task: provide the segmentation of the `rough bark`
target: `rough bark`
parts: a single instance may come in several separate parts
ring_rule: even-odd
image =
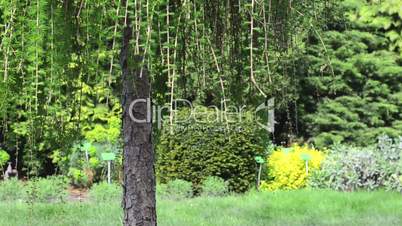
[[[133,51],[129,44],[132,32],[132,29],[129,23],[124,30],[123,39],[123,45],[121,51],[121,65],[123,73],[122,94],[124,150],[124,157],[123,164],[124,178],[123,183],[124,195],[123,199],[124,217],[123,222],[125,226],[157,226],[156,217],[155,183],[154,162],[154,154],[151,137],[152,133],[151,113],[150,104],[150,83],[147,68],[140,68],[141,57],[133,55]],[[130,106],[134,101],[140,99],[147,100],[147,103],[139,102],[134,105]],[[146,121],[146,122],[133,120],[132,116],[137,119]]]

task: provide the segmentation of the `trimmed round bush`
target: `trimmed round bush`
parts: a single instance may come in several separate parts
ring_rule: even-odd
[[[177,179],[172,181],[171,181],[166,184],[166,188],[165,197],[170,199],[181,200],[179,199],[191,198],[193,195],[192,186],[192,184],[193,183],[189,182],[183,180]]]
[[[207,179],[203,181],[201,188],[202,192],[201,195],[206,196],[224,196],[228,191],[227,184],[222,178],[216,177],[208,177]]]
[[[242,121],[231,119],[236,122],[227,123],[223,120],[212,120],[218,115],[222,115],[222,112],[211,111],[206,108],[198,108],[197,112],[191,112],[187,109],[182,109],[175,114],[176,123],[171,128],[166,120],[159,136],[159,141],[157,147],[157,175],[160,182],[165,183],[175,179],[181,179],[192,182],[194,190],[198,195],[201,189],[200,187],[203,180],[210,176],[217,176],[228,182],[229,191],[240,192],[245,192],[256,182],[256,170],[257,166],[254,157],[263,153],[263,139],[267,132],[260,130],[258,125],[250,119],[246,117],[242,117]],[[192,117],[188,117],[191,113]]]

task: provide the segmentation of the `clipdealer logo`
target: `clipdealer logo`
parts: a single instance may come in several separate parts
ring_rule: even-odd
[[[178,110],[178,104],[185,106],[189,109],[189,114],[184,118],[179,121],[176,116],[174,119],[174,123],[187,122],[185,121],[192,120],[195,122],[209,122],[209,123],[226,121],[231,123],[240,122],[242,120],[247,107],[246,105],[238,106],[225,104],[222,100],[220,106],[212,105],[208,106],[207,108],[216,113],[201,120],[194,115],[203,113],[188,100],[182,99],[175,99],[172,107],[170,104],[160,105],[153,105],[149,97],[145,99],[141,98],[135,100],[130,103],[128,110],[129,115],[132,121],[136,123],[147,123],[156,122],[159,129],[161,127],[164,120],[163,115],[170,114],[173,110],[173,114]],[[275,123],[275,102],[274,98],[272,98],[254,108],[253,121],[259,127],[271,133],[274,133]],[[146,114],[134,114],[139,112],[139,108],[146,108]],[[230,119],[228,119],[228,115],[230,115]],[[260,116],[264,114],[264,118]]]

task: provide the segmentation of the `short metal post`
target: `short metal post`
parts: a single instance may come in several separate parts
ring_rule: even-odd
[[[111,162],[109,159],[108,164],[108,184],[111,184]]]
[[[262,164],[259,164],[259,168],[257,182],[257,189],[258,191],[260,186],[261,180],[261,174],[262,168]]]
[[[305,161],[306,170],[306,174],[307,176],[309,172],[308,161]]]

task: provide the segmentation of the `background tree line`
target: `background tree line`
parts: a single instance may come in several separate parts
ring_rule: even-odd
[[[309,139],[319,146],[340,142],[350,142],[361,145],[375,142],[375,137],[383,133],[393,136],[402,134],[401,51],[402,3],[396,0],[378,1],[352,0],[338,1],[323,0],[305,1],[258,0],[228,0],[224,1],[202,0],[113,0],[0,0],[0,72],[3,76],[0,83],[0,144],[11,156],[17,167],[28,175],[46,175],[62,169],[61,165],[83,140],[112,147],[119,147],[121,122],[119,50],[123,25],[130,19],[133,25],[133,52],[145,56],[141,64],[148,68],[152,83],[152,94],[155,104],[170,104],[177,98],[187,99],[198,105],[220,105],[222,100],[238,105],[247,105],[250,109],[275,96],[277,122],[276,131],[271,138],[277,143],[289,143],[297,139]],[[174,115],[170,113],[167,120],[172,124]]]

